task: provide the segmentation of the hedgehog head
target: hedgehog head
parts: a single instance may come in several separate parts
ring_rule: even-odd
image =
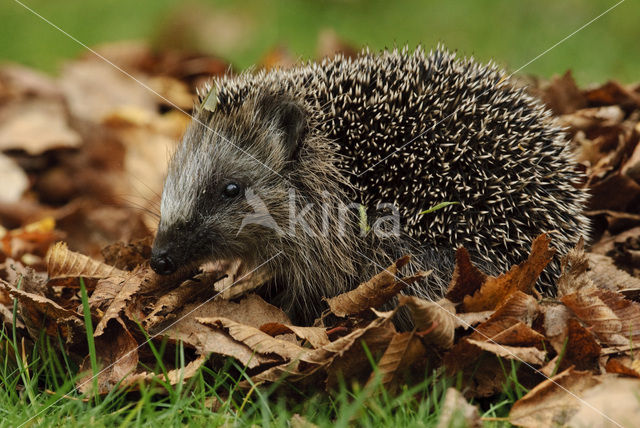
[[[278,224],[286,214],[287,187],[286,182],[307,128],[306,116],[303,105],[292,96],[266,91],[258,91],[241,98],[230,99],[224,91],[205,98],[195,118],[170,162],[161,200],[161,218],[152,251],[151,266],[157,273],[166,274],[207,261],[237,258],[249,262],[275,247],[280,237]]]

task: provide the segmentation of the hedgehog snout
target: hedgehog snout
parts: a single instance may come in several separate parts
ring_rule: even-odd
[[[173,273],[176,271],[177,267],[173,259],[171,258],[166,250],[158,250],[157,251],[155,247],[152,251],[150,262],[151,268],[157,273],[161,275],[168,275]]]

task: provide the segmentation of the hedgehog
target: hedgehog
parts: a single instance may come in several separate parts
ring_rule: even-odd
[[[260,273],[271,279],[261,287],[269,299],[283,307],[295,322],[310,323],[324,308],[323,299],[352,289],[405,253],[413,255],[410,269],[432,270],[432,274],[404,292],[430,299],[441,297],[453,273],[456,248],[465,246],[473,262],[489,274],[498,274],[524,259],[535,237],[546,231],[561,255],[589,232],[588,220],[582,213],[587,195],[573,185],[581,179],[562,129],[548,110],[493,63],[481,64],[470,58],[461,58],[441,47],[426,53],[421,47],[410,51],[407,47],[374,53],[366,49],[354,57],[338,56],[285,69],[262,70],[217,78],[201,89],[193,121],[172,157],[162,193],[160,219],[150,261],[152,269],[163,276],[208,262],[239,259],[247,272]],[[559,263],[555,259],[539,279],[538,288],[551,295]],[[432,211],[427,209],[440,204],[446,207]]]

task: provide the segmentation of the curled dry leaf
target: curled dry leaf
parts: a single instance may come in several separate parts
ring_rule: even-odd
[[[396,385],[396,381],[401,373],[411,368],[416,361],[425,358],[427,351],[420,340],[416,335],[415,331],[410,332],[395,333],[391,339],[384,353],[376,365],[381,378],[381,384],[388,390],[393,390]],[[371,373],[367,384],[372,384],[376,378],[376,373]]]
[[[327,377],[326,382],[326,389],[329,390],[339,388],[341,380],[363,384],[370,378],[372,370],[371,359],[378,361],[384,354],[394,336],[397,332],[391,322],[386,322],[379,326],[369,329],[348,349],[341,355],[335,358],[325,369]]]
[[[640,364],[638,359],[631,361],[627,358],[610,358],[607,362],[605,369],[607,373],[612,373],[630,377],[634,377],[640,379]]]
[[[560,118],[561,123],[566,126],[587,131],[594,128],[612,127],[619,124],[623,121],[625,114],[623,110],[618,106],[605,106],[607,107],[585,108],[573,114],[565,115]]]
[[[487,275],[482,272],[472,264],[468,251],[464,247],[460,247],[456,253],[456,263],[451,281],[445,297],[455,303],[460,303],[465,296],[472,295],[478,290],[487,279]]]
[[[39,330],[43,330],[52,336],[56,336],[58,327],[68,325],[71,329],[82,325],[80,318],[76,312],[65,308],[61,306],[56,302],[44,296],[23,291],[0,279],[0,288],[9,293],[11,297],[17,299],[19,303],[19,307],[22,319],[30,330],[36,334],[32,337],[38,337]],[[63,331],[62,334],[69,338],[70,331]]]
[[[567,70],[564,75],[554,77],[549,83],[541,95],[541,97],[549,108],[550,108],[557,114],[567,114],[583,108],[587,106],[587,101],[585,97],[577,86],[570,70]]]
[[[272,279],[272,274],[268,271],[264,269],[260,269],[252,272],[245,272],[243,265],[236,265],[231,267],[230,275],[214,283],[215,290],[220,294],[221,298],[230,300],[243,296],[256,289]]]
[[[462,394],[454,388],[448,388],[446,392],[444,402],[441,409],[440,418],[438,422],[437,428],[446,428],[462,426],[469,428],[480,428],[482,424],[479,413],[478,408],[468,403]]]
[[[637,92],[630,88],[626,88],[619,83],[614,81],[609,81],[600,86],[583,92],[589,102],[595,105],[620,105],[626,108],[637,108],[640,104],[640,96]]]
[[[471,339],[467,339],[469,343],[484,351],[489,352],[497,356],[502,358],[524,362],[540,366],[545,363],[546,352],[531,346],[523,347],[510,346],[486,341],[479,341]]]
[[[621,294],[606,290],[593,289],[575,293],[562,297],[562,302],[567,306],[585,323],[590,327],[602,343],[610,345],[625,345],[631,341],[636,343],[640,338],[640,304],[625,299]]]
[[[253,380],[274,382],[285,377],[289,379],[296,380],[307,377],[324,368],[328,370],[330,366],[333,380],[337,379],[338,373],[345,375],[356,375],[361,374],[370,367],[367,363],[366,355],[359,345],[361,341],[366,342],[371,352],[381,349],[385,350],[395,331],[390,321],[396,310],[378,314],[381,315],[364,327],[356,329],[346,335],[315,350],[309,350],[301,356],[298,361],[273,367],[255,376]],[[367,379],[369,372],[367,372],[363,380]],[[331,379],[327,385],[332,385]],[[364,359],[359,357],[364,355]]]
[[[362,283],[355,289],[326,300],[332,312],[336,315],[342,317],[353,314],[361,313],[369,308],[376,308],[386,303],[393,297],[408,285],[421,279],[426,277],[427,273],[421,272],[410,277],[398,278],[397,275],[398,271],[410,261],[410,256],[404,256],[366,282]]]
[[[589,371],[577,371],[570,368],[559,374],[544,381],[531,390],[523,397],[514,404],[509,414],[509,422],[517,426],[537,428],[542,427],[548,427],[565,424],[573,414],[577,412],[581,404],[580,398],[585,391],[600,383]]]
[[[308,341],[313,348],[318,348],[328,344],[329,340],[325,328],[319,327],[303,327],[278,323],[267,323],[260,326],[260,330],[273,337],[283,334],[294,334],[300,339]]]
[[[158,379],[162,382],[167,383],[170,385],[175,385],[191,378],[194,376],[207,360],[207,356],[201,355],[182,367],[168,370],[166,374],[156,374],[148,372],[137,373],[129,376],[123,379],[123,386],[132,386],[140,383],[147,384],[156,379]]]
[[[126,277],[126,272],[109,265],[97,261],[87,256],[69,250],[66,243],[62,242],[58,242],[49,250],[45,258],[49,279],[71,278],[75,278],[79,277],[101,279],[115,276],[120,277]]]
[[[568,330],[566,344],[562,358],[556,371],[557,372],[573,367],[577,370],[590,370],[596,373],[599,373],[599,359],[601,352],[601,348],[597,341],[595,336],[589,330],[582,326],[580,322],[574,318],[568,319]]]
[[[469,336],[460,340],[445,356],[444,360],[450,374],[476,363],[482,351],[487,351],[499,357],[527,362],[531,364],[540,365],[544,364],[546,353],[544,346],[544,337],[523,323],[519,322],[507,327],[508,323],[515,320],[504,319],[482,327]]]
[[[254,327],[242,324],[226,318],[216,317],[218,318],[198,318],[197,321],[206,326],[221,329],[227,332],[233,339],[245,344],[253,351],[260,354],[274,355],[288,361],[295,360],[308,350],[291,342],[274,338],[258,329]]]
[[[162,295],[149,305],[153,310],[143,319],[143,324],[146,329],[151,330],[157,325],[163,323],[170,316],[187,304],[196,301],[206,301],[209,296],[214,291],[214,285],[220,279],[221,273],[217,272],[205,272],[182,282],[179,286]]]
[[[561,274],[556,283],[558,295],[560,297],[574,292],[580,289],[593,287],[593,283],[587,273],[589,266],[589,260],[584,251],[584,239],[581,237],[576,247],[572,249],[562,258],[561,265]]]
[[[454,328],[462,328],[466,330],[470,329],[486,321],[493,315],[495,311],[481,311],[483,312],[462,313],[456,314],[455,319],[456,324]]]
[[[400,296],[399,303],[408,306],[413,320],[415,329],[419,331],[428,331],[420,335],[424,342],[433,344],[442,349],[448,349],[453,346],[455,329],[457,325],[455,318],[456,316],[456,310],[454,304],[445,298],[436,302],[432,302],[413,296]]]
[[[464,297],[463,302],[463,308],[462,312],[476,312],[494,309],[503,301],[516,291],[521,291],[525,293],[530,294],[540,274],[551,260],[555,252],[555,248],[549,248],[550,239],[546,234],[542,234],[534,240],[529,258],[524,262],[511,268],[507,273],[497,277],[488,277],[480,289],[471,296]]]
[[[449,373],[454,373],[476,363],[481,351],[486,350],[500,356],[508,355],[517,360],[520,354],[532,363],[538,363],[542,357],[540,351],[544,350],[544,336],[534,330],[529,326],[538,312],[538,305],[534,298],[521,292],[516,292],[485,322],[477,326],[470,335],[461,339],[444,355],[444,362]],[[487,342],[490,344],[478,346],[478,342]],[[521,350],[510,348],[534,348],[538,350],[529,349]]]
[[[237,303],[221,299],[217,299],[198,304],[194,303],[187,305],[167,321],[167,325],[159,332],[174,341],[181,340],[188,346],[196,349],[199,354],[204,355],[211,353],[219,355],[232,357],[248,368],[255,368],[265,364],[272,364],[276,362],[281,362],[281,358],[271,355],[267,356],[255,353],[250,347],[232,338],[227,332],[217,329],[205,328],[196,318],[224,317],[256,328],[270,321],[274,321],[284,324],[290,324],[288,317],[279,309],[267,303],[256,295],[250,295]]]
[[[481,324],[477,329],[482,331],[487,327],[504,320],[514,320],[519,321],[531,327],[533,322],[540,312],[540,307],[536,299],[529,295],[518,291],[511,295],[489,318],[486,323]]]
[[[102,335],[107,324],[110,320],[118,317],[134,294],[140,289],[143,280],[148,270],[142,268],[138,268],[131,272],[127,272],[126,277],[121,278],[118,284],[118,292],[111,301],[104,314],[97,325],[94,334],[95,337]],[[115,279],[119,277],[111,277]],[[140,320],[133,320],[134,322]]]
[[[381,326],[386,323],[388,323],[396,311],[385,312],[382,316],[375,319],[366,326],[362,328],[356,329],[350,333],[318,349],[311,351],[304,355],[301,359],[311,364],[325,365],[330,363],[333,359],[340,356],[368,331]]]

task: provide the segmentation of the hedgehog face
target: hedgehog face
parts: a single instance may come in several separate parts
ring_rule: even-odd
[[[287,200],[286,175],[304,131],[305,123],[303,111],[297,104],[281,97],[263,96],[259,99],[245,100],[240,106],[211,113],[201,111],[171,160],[163,191],[161,205],[161,218],[152,251],[151,266],[158,274],[170,274],[181,268],[191,267],[202,262],[238,258],[250,266],[262,255],[268,256],[277,246],[279,235],[278,221],[286,215]]]

